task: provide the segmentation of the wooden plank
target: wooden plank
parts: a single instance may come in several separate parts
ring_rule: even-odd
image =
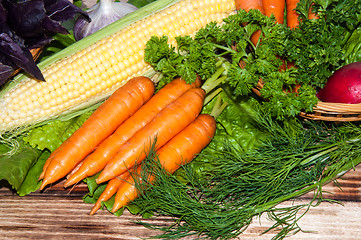
[[[70,190],[64,190],[61,182],[41,193],[37,191],[24,197],[20,197],[5,188],[0,188],[0,239],[72,239],[76,240],[83,239],[139,239],[155,235],[160,232],[147,229],[135,223],[141,217],[133,215],[126,211],[121,217],[115,216],[106,211],[99,211],[93,216],[88,215],[92,205],[84,203],[81,198],[87,191],[86,184],[81,184]],[[339,204],[324,203],[310,210],[299,222],[302,229],[309,232],[301,232],[290,238],[299,240],[320,239],[318,240],[359,239],[361,235],[361,223],[360,219],[361,211],[361,166],[357,166],[356,171],[351,171],[346,174],[338,181],[342,188],[340,189],[337,184],[331,183],[324,186],[323,190],[328,192],[323,197],[342,201],[343,205]],[[272,232],[262,235],[260,234],[273,225],[264,213],[260,218],[256,218],[246,231],[238,239],[271,239],[276,233]],[[310,193],[301,197],[300,200],[283,202],[280,206],[289,206],[293,204],[306,204],[314,196]],[[151,219],[142,219],[142,221],[159,224],[171,224],[171,219],[166,217]]]

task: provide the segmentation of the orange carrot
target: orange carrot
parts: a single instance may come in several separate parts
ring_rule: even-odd
[[[66,175],[66,179],[67,179],[71,178],[74,174],[75,173],[79,170],[79,169],[84,163],[87,158],[86,156],[86,158],[78,163],[71,171],[72,172],[70,172]]]
[[[55,151],[52,152],[48,158],[43,166],[43,170],[40,175],[38,179],[39,180],[43,179],[44,177],[44,175],[48,166],[49,166],[49,164],[53,158],[53,157],[58,153],[56,152],[60,150],[59,146],[56,150],[55,148]]]
[[[45,186],[58,180],[65,176],[81,161],[91,152],[106,138],[115,131],[115,129],[135,112],[154,95],[154,84],[149,78],[143,77],[137,77],[129,81],[115,92],[86,120],[84,124],[69,137],[59,148],[53,156],[45,171],[43,181],[40,189],[43,189]]]
[[[122,207],[127,205],[132,201],[138,197],[138,191],[139,191],[136,186],[134,178],[137,177],[135,178],[140,178],[140,171],[141,167],[138,167],[138,168],[136,172],[138,173],[133,173],[133,175],[130,175],[127,180],[122,183],[118,188],[116,192],[114,204],[112,208],[111,212],[115,213],[117,211]],[[153,178],[151,177],[152,178],[147,181],[152,181]]]
[[[299,24],[299,18],[298,20],[299,15],[296,11],[295,9],[299,1],[300,0],[286,0],[286,12],[287,26],[292,29],[297,28]]]
[[[191,88],[176,100],[168,105],[160,112],[145,126],[131,137],[126,143],[122,145],[117,153],[107,164],[96,180],[98,184],[109,180],[121,174],[134,166],[135,163],[140,163],[145,158],[145,154],[151,146],[153,141],[156,139],[155,145],[155,149],[158,149],[182,130],[191,122],[194,121],[201,111],[205,96],[205,91],[200,88]]]
[[[248,10],[253,9],[259,10],[262,14],[265,14],[265,12],[262,0],[236,0],[235,3],[237,11],[242,9],[246,11],[250,11]],[[262,31],[258,30],[252,34],[251,38],[251,42],[256,46],[259,40],[261,32]]]
[[[318,19],[319,17],[314,11],[313,13],[313,8],[312,10],[314,3],[311,3],[311,4],[308,14],[308,19]]]
[[[121,185],[128,179],[130,175],[129,172],[126,172],[121,175],[117,177],[114,178],[108,182],[106,187],[102,193],[99,197],[91,210],[90,215],[92,215],[101,207],[101,203],[106,201],[110,199],[118,190]]]
[[[180,165],[185,164],[192,160],[202,149],[206,147],[213,137],[215,133],[216,127],[216,123],[214,117],[207,114],[200,114],[195,121],[188,126],[180,133],[175,137],[168,142],[164,147],[157,151],[161,165],[167,171],[171,173],[175,172],[180,166]]]
[[[47,168],[53,157],[53,154],[55,154],[55,150],[49,157],[46,161],[43,167],[43,170],[40,175],[38,179],[39,181],[43,179]]]
[[[215,134],[216,126],[215,120],[212,116],[204,114],[200,114],[195,121],[190,124],[183,130],[162,147],[157,152],[158,157],[161,165],[164,169],[171,174],[175,172],[180,166],[189,162],[207,146]],[[133,200],[138,197],[139,191],[136,187],[134,177],[140,176],[140,168],[138,168],[137,174],[133,174],[125,183],[120,186],[116,194],[115,202],[111,211],[115,212]],[[151,176],[148,181],[152,182],[155,178]]]
[[[285,1],[286,0],[263,0],[263,4],[265,13],[265,15],[270,17],[273,14],[275,17],[277,23],[282,24],[283,24],[284,20]]]
[[[88,156],[83,165],[75,174],[65,182],[64,186],[67,187],[76,183],[89,176],[91,176],[101,171],[106,165],[109,160],[117,153],[118,149],[138,131],[154,118],[162,109],[180,96],[189,89],[195,87],[200,87],[201,82],[199,78],[192,84],[187,84],[184,80],[177,78],[165,86],[144,105],[133,115],[117,128],[117,130],[100,144],[95,151]]]
[[[249,11],[251,9],[257,9],[264,13],[264,8],[262,0],[237,0],[235,1],[236,9],[238,10],[242,9],[246,11]]]

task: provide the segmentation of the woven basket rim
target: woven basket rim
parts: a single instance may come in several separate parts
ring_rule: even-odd
[[[361,103],[357,103],[353,104],[349,103],[338,103],[318,101],[312,112],[300,112],[300,116],[304,118],[316,120],[331,121],[338,122],[361,121]],[[257,86],[253,88],[253,92],[260,97],[260,91],[264,85],[261,79],[257,85]]]

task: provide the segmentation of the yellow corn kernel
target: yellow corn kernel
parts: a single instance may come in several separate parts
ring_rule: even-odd
[[[234,0],[180,0],[172,5],[148,16],[132,23],[117,32],[94,43],[84,49],[63,58],[42,69],[46,82],[39,82],[30,78],[26,78],[3,95],[0,104],[0,131],[5,131],[22,126],[37,123],[91,105],[104,99],[134,76],[143,75],[151,70],[150,66],[143,61],[145,44],[154,35],[160,36],[165,35],[169,36],[169,44],[175,44],[174,37],[180,35],[191,35],[211,21],[216,21],[221,23],[222,19],[235,12]]]

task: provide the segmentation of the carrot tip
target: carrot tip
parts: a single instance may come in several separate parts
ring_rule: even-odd
[[[43,181],[40,187],[40,190],[43,190],[44,189],[47,184],[48,186],[48,181],[44,180]]]
[[[98,185],[104,182],[106,181],[101,178],[99,178],[100,176],[96,179],[96,182]]]
[[[90,215],[94,215],[97,211],[98,209],[99,211],[100,206],[97,205],[99,204],[95,204],[91,210],[90,213]]]
[[[70,186],[75,184],[79,182],[75,179],[75,180],[71,178],[69,179],[65,182],[63,186],[65,187],[63,188],[67,188],[70,187]]]
[[[115,203],[113,207],[111,210],[112,213],[114,213],[120,209],[120,207],[115,205]]]
[[[69,186],[73,185],[73,184],[66,182],[65,182],[63,186],[64,188],[68,188]]]
[[[44,178],[45,172],[43,170],[39,176],[38,180],[42,180]]]

